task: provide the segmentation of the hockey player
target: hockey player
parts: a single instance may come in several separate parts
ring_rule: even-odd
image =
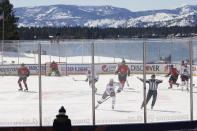
[[[181,68],[181,86],[183,91],[183,87],[186,86],[186,90],[189,90],[189,81],[188,83],[190,75],[189,66],[188,68],[187,63],[185,63]]]
[[[123,85],[121,86],[124,87],[127,77],[128,76],[130,76],[130,70],[128,66],[129,65],[126,65],[124,58],[121,63],[121,64],[118,65],[115,71],[115,74],[119,74],[118,75],[119,82]]]
[[[179,84],[180,83],[176,83],[176,82],[178,78],[179,73],[177,69],[173,67],[175,66],[171,65],[170,67],[170,71],[169,72],[166,76],[167,78],[170,74],[169,82],[170,86],[169,89],[173,88],[172,87],[172,85],[177,85],[178,88]]]
[[[50,77],[53,71],[55,74],[55,76],[60,76],[60,73],[59,72],[57,63],[54,61],[50,64],[50,71],[49,75]]]
[[[93,83],[92,78],[92,74],[90,69],[88,69],[87,72],[86,76],[86,80],[84,81],[88,82],[90,87],[92,86],[92,81]],[[95,71],[94,76],[94,83],[96,83],[98,81],[99,77]],[[97,88],[95,86],[95,94],[97,92]]]
[[[185,64],[184,59],[181,63],[181,67],[184,66],[185,66]]]
[[[109,83],[107,84],[106,89],[103,94],[101,99],[97,101],[98,103],[95,108],[95,109],[99,107],[98,106],[104,102],[111,97],[112,99],[112,109],[114,109],[116,98],[116,93],[115,89],[117,86],[119,91],[116,92],[118,92],[122,91],[122,85],[120,83],[116,82],[115,83],[113,79],[110,79]]]
[[[160,80],[154,79],[157,77],[154,75],[155,74],[151,75],[151,79],[147,80],[146,79],[146,84],[147,82],[149,84],[149,88],[146,101],[146,103],[147,105],[149,101],[152,96],[153,96],[151,107],[152,110],[154,106],[157,98],[157,94],[158,84],[162,83],[162,80]],[[141,106],[141,110],[144,106],[144,100]],[[137,78],[143,82],[143,79],[142,79],[138,77]]]
[[[19,78],[18,80],[19,90],[20,91],[24,90],[23,89],[21,83],[22,80],[25,86],[25,90],[23,91],[28,91],[28,87],[26,82],[27,80],[27,78],[30,74],[30,72],[28,68],[24,66],[26,65],[22,64],[20,65],[22,66],[17,69]]]

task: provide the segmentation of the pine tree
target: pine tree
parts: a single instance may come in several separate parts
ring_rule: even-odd
[[[15,23],[17,23],[19,18],[15,17],[14,11],[13,10],[13,6],[10,2],[9,0],[1,0],[0,3],[0,14],[3,14],[4,11],[4,40],[15,40],[19,39],[18,30],[17,32],[18,27],[17,29],[17,24]],[[3,36],[2,37],[3,27],[3,20],[0,20],[0,40],[2,40]]]

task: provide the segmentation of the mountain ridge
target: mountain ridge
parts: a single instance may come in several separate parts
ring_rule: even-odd
[[[14,8],[15,14],[19,18],[18,27],[45,27],[43,26],[51,27],[57,27],[68,26],[72,27],[76,26],[87,27],[99,27],[103,28],[110,27],[116,28],[121,27],[150,27],[154,26],[159,27],[168,26],[166,27],[177,26],[193,26],[197,25],[197,5],[187,5],[173,9],[150,10],[144,11],[139,11],[133,12],[127,9],[107,5],[105,6],[88,6],[66,5],[59,4],[57,5],[44,6],[24,7]]]

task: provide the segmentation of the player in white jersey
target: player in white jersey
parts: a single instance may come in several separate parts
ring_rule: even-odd
[[[183,87],[186,86],[186,89],[189,90],[189,81],[188,83],[190,76],[190,70],[188,66],[187,67],[187,63],[185,63],[185,64],[181,66],[181,86],[183,91]]]
[[[92,74],[90,70],[88,70],[86,76],[86,80],[84,81],[89,82],[89,86],[92,87],[92,81],[93,83],[92,78]],[[95,71],[94,76],[94,83],[96,83],[98,81],[99,77]],[[97,92],[97,88],[95,88],[95,92]]]
[[[101,99],[97,101],[98,103],[95,108],[98,108],[99,105],[104,102],[111,97],[112,99],[112,109],[114,109],[116,98],[116,93],[115,89],[117,86],[119,91],[116,92],[120,92],[122,89],[122,85],[118,82],[114,82],[113,78],[112,80],[111,78],[109,82],[106,86],[106,89],[103,94]]]

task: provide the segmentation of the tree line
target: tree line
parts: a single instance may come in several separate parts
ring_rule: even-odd
[[[193,27],[188,26],[186,27],[173,26],[175,27],[150,27],[142,28],[138,27],[122,28],[109,28],[89,27],[29,27],[22,27],[18,29],[19,37],[22,40],[44,39],[94,39],[103,39],[110,38],[114,39],[121,38],[147,38],[176,37],[189,37],[194,36],[197,32],[197,26]]]

